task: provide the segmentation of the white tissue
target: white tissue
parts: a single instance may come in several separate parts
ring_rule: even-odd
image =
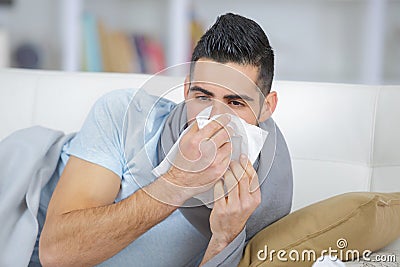
[[[239,117],[231,114],[231,119],[228,125],[234,130],[234,134],[231,138],[233,148],[232,159],[235,160],[239,160],[240,153],[246,154],[253,165],[256,160],[268,135],[268,132],[254,125],[249,124]],[[165,158],[152,172],[157,177],[167,172],[170,167],[172,162],[176,155],[178,150],[178,145],[180,140],[190,127],[184,130]],[[213,108],[210,106],[199,113],[196,117],[197,122],[200,129],[221,115],[215,115],[210,119],[209,117]],[[193,197],[200,200],[210,208],[212,208],[214,199],[213,192],[213,188],[207,191]]]
[[[233,147],[233,152],[232,159],[239,160],[240,153],[243,153],[247,155],[249,159],[253,165],[257,158],[267,137],[268,132],[254,125],[249,124],[245,121],[239,117],[234,115],[230,114],[231,119],[228,124],[234,131],[234,135],[231,140]],[[197,122],[200,129],[202,128],[210,122],[222,115],[216,115],[209,119],[209,115],[211,115],[212,107],[210,106],[199,113],[196,117]]]

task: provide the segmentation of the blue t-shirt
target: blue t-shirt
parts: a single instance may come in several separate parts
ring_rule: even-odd
[[[168,100],[147,94],[144,90],[128,89],[126,90],[117,90],[107,94],[97,101],[90,112],[83,126],[76,136],[64,147],[62,158],[67,158],[71,155],[102,166],[112,171],[121,178],[121,187],[115,202],[117,202],[129,196],[140,188],[149,184],[156,178],[151,173],[151,169],[155,167],[158,161],[157,146],[165,121],[171,110],[175,107],[175,103]]]
[[[81,129],[71,140],[64,145],[57,168],[50,180],[42,190],[38,214],[39,232],[31,260],[30,266],[39,266],[38,249],[40,234],[42,230],[48,205],[53,192],[68,160],[71,155],[107,168],[117,174],[121,179],[121,186],[115,202],[119,201],[131,195],[139,189],[153,182],[156,178],[151,171],[158,163],[158,143],[167,117],[176,104],[168,100],[147,94],[144,90],[138,89],[115,90],[103,96],[94,104]],[[164,220],[150,229],[113,257],[101,264],[101,266],[196,266],[200,263],[208,244],[208,240],[190,223],[186,219],[178,209]],[[238,264],[244,248],[246,237],[246,228],[226,247],[219,253],[206,263],[205,267],[216,266],[233,266]],[[95,221],[92,227],[96,227]]]

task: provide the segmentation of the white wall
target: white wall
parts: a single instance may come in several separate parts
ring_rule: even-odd
[[[57,69],[60,65],[60,36],[58,31],[59,27],[59,23],[58,19],[59,15],[58,4],[58,0],[14,0],[13,6],[0,6],[0,28],[2,27],[7,30],[9,35],[11,48],[15,48],[19,44],[25,42],[29,42],[39,46],[42,53],[43,65],[42,63],[43,68],[50,69]]]
[[[384,53],[385,54],[384,59],[384,78],[387,83],[394,84],[399,84],[400,78],[400,1],[391,0],[389,3],[387,18],[386,40],[385,44]]]
[[[363,77],[364,56],[363,48],[365,37],[365,27],[368,0],[250,0],[246,1],[234,0],[204,0],[192,2],[198,18],[208,27],[214,22],[217,16],[229,11],[242,14],[259,22],[267,33],[276,54],[276,78],[283,80],[295,80],[362,83],[366,81]],[[40,45],[43,52],[43,69],[61,69],[60,0],[16,0],[13,7],[0,7],[0,27],[8,29],[12,48],[19,43],[27,40]],[[158,37],[166,44],[174,41],[169,39],[171,34],[168,28],[168,1],[148,0],[82,0],[84,8],[103,18],[110,27],[128,31],[149,32]],[[400,0],[382,0],[387,2],[387,13],[385,17],[383,64],[383,83],[400,84]]]
[[[243,1],[236,0],[226,1],[204,0],[202,1],[194,1],[198,16],[206,25],[211,26],[217,15],[229,12],[238,13],[252,18],[260,24],[266,32],[276,53],[276,78],[280,79],[337,82],[363,83],[365,79],[363,75],[363,65],[365,61],[363,50],[364,45],[367,9],[368,1],[364,0],[274,0],[265,1],[261,0],[246,1],[245,5]],[[387,2],[387,9],[388,13],[385,17],[385,57],[383,83],[400,83],[400,1],[392,0]],[[213,9],[207,9],[203,6],[213,6]]]

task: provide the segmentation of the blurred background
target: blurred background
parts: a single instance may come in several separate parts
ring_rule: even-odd
[[[374,84],[400,84],[400,0],[249,0],[245,1],[233,0],[94,0],[0,0],[0,67],[13,67],[73,71],[90,71],[154,73],[164,68],[190,60],[190,56],[193,46],[206,29],[214,23],[218,15],[231,12],[247,16],[260,24],[267,34],[276,56],[276,79],[286,80]]]

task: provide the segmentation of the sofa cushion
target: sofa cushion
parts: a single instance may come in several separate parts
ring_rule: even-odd
[[[343,194],[324,200],[301,209],[294,212],[262,230],[250,240],[245,250],[244,255],[239,266],[300,266],[310,266],[322,254],[323,250],[332,250],[331,256],[336,256],[343,261],[352,260],[358,253],[362,257],[364,252],[369,256],[368,251],[377,251],[397,239],[400,235],[400,192],[394,193],[355,192]],[[328,255],[328,251],[323,254]]]

